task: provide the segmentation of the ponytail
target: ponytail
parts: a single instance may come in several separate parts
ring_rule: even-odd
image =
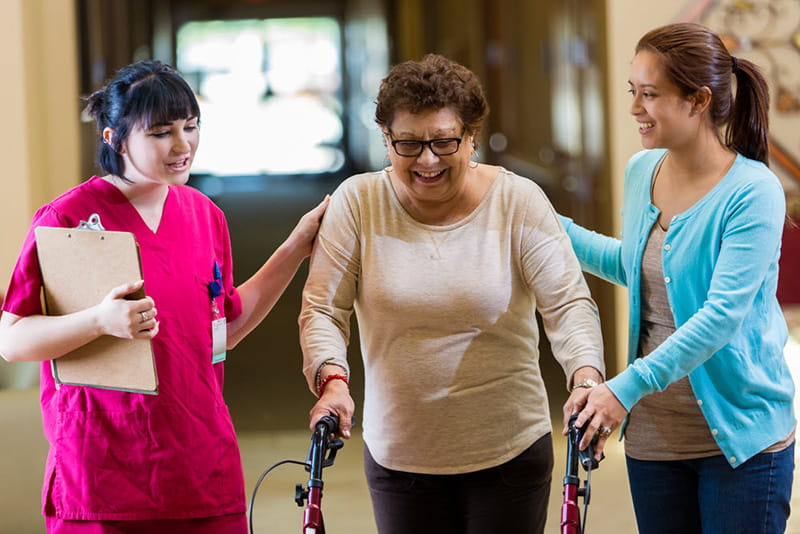
[[[86,113],[90,116],[95,119],[99,136],[96,152],[96,161],[100,168],[104,171],[121,177],[122,181],[129,181],[124,175],[124,165],[119,154],[121,136],[112,136],[112,144],[106,143],[103,137],[103,131],[105,127],[115,124],[109,118],[109,112],[107,109],[107,103],[106,88],[104,87],[94,92],[85,99],[87,103],[86,109]]]
[[[736,94],[726,132],[725,142],[728,147],[747,157],[768,164],[769,155],[768,126],[769,94],[767,83],[756,65],[745,59],[732,57],[733,73],[736,79]]]

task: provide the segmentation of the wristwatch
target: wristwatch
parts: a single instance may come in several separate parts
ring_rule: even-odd
[[[591,388],[599,385],[597,381],[590,378],[586,378],[573,385],[571,392],[578,388]]]

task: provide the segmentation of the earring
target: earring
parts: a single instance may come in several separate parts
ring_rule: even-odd
[[[693,109],[690,114],[690,115],[694,116],[698,114],[698,111],[695,109]]]
[[[470,162],[469,167],[472,168],[477,168],[479,164],[477,152],[473,150],[470,156]],[[474,157],[476,159],[471,159]]]

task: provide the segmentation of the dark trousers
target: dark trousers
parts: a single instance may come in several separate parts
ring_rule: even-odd
[[[435,475],[411,473],[387,469],[377,464],[366,446],[364,452],[365,471],[379,534],[493,534],[504,532],[519,534],[536,534],[544,532],[553,464],[552,436],[548,433],[517,457],[499,466],[470,473],[450,475]]]

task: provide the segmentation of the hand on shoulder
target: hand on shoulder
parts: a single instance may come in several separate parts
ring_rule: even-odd
[[[326,195],[324,199],[315,207],[301,217],[298,223],[292,231],[287,240],[290,243],[303,253],[302,257],[306,257],[310,255],[317,234],[324,214],[330,202],[330,196]]]

